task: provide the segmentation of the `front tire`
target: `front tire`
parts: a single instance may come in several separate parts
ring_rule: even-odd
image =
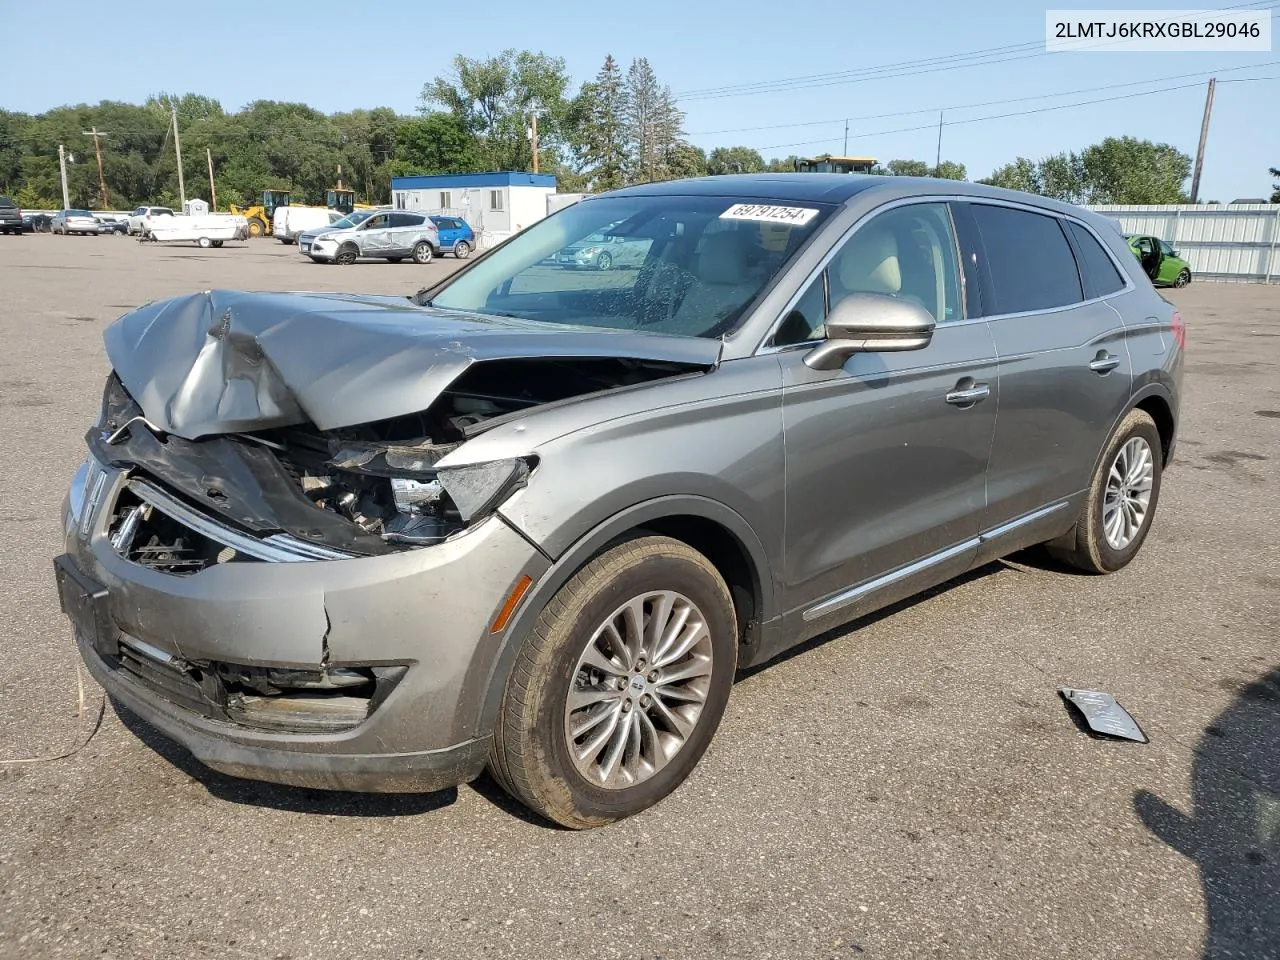
[[[267,228],[265,222],[259,218],[253,217],[248,220],[247,225],[250,238],[255,238],[260,237],[266,234]]]
[[[434,251],[430,243],[426,241],[419,241],[414,247],[412,251],[412,258],[416,264],[427,264],[434,258]]]
[[[608,271],[613,266],[613,258],[608,252],[602,253],[597,257],[596,264],[597,269],[601,271]]]
[[[1126,566],[1137,554],[1151,528],[1159,498],[1162,476],[1163,452],[1159,433],[1151,416],[1141,409],[1134,409],[1127,414],[1111,437],[1090,485],[1087,497],[1075,524],[1067,534],[1047,544],[1048,552],[1060,561],[1091,573],[1112,573]]]
[[[1180,272],[1175,280],[1174,285],[1175,287],[1180,288],[1187,286],[1191,281],[1191,275],[1189,270],[1184,269]]]
[[[334,262],[340,265],[350,265],[355,263],[358,257],[358,250],[353,244],[348,244],[341,247],[337,252],[334,258]]]
[[[729,590],[713,564],[686,544],[666,537],[646,536],[616,545],[591,561],[548,602],[525,640],[505,690],[488,765],[496,780],[512,795],[546,818],[573,829],[601,826],[639,812],[665,798],[685,780],[704,753],[722,717],[731,689],[737,661],[737,622]]]

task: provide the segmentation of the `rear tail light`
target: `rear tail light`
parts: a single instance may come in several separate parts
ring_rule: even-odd
[[[1171,321],[1171,328],[1174,339],[1179,349],[1185,349],[1185,324],[1179,312],[1174,310]]]

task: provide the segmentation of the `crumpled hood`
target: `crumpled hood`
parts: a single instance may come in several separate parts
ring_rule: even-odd
[[[305,293],[255,293],[209,291],[145,305],[115,321],[103,334],[108,357],[121,381],[154,426],[185,439],[309,423],[326,430],[424,411],[470,364],[491,360],[545,357],[568,358],[624,357],[711,366],[719,359],[720,341],[555,325],[419,307],[402,298]]]

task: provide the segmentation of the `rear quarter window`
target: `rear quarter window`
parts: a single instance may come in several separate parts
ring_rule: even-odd
[[[1052,309],[1080,302],[1084,298],[1080,273],[1060,220],[1056,217],[1015,208],[976,203],[971,208],[986,254],[986,263],[991,280],[993,303],[987,312],[999,315]]]
[[[1107,296],[1124,288],[1125,282],[1111,258],[1102,247],[1100,243],[1088,229],[1076,223],[1067,222],[1066,227],[1076,245],[1085,299]]]

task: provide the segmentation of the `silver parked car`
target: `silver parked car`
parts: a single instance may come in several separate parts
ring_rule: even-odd
[[[404,211],[385,210],[374,212],[348,227],[336,225],[299,235],[299,251],[313,260],[349,264],[359,259],[384,259],[394,263],[410,258],[417,263],[428,263],[439,251],[440,244],[437,226],[426,215]]]
[[[70,235],[74,234],[87,235],[98,235],[101,231],[101,227],[97,218],[88,211],[75,209],[64,209],[53,215],[49,231],[55,234]]]
[[[604,271],[615,268],[637,268],[644,263],[651,240],[635,240],[606,233],[596,233],[566,247],[556,254],[554,262],[561,266],[571,268],[591,268]]]
[[[65,506],[66,551],[55,563],[60,595],[87,667],[112,696],[213,768],[243,777],[346,790],[429,790],[470,780],[485,769],[533,810],[570,827],[597,826],[646,808],[676,788],[701,758],[724,712],[736,673],[836,626],[1034,543],[1088,572],[1111,573],[1130,563],[1150,531],[1176,434],[1185,331],[1178,312],[1155,292],[1113,223],[1071,205],[979,185],[939,180],[818,175],[714,178],[647,185],[591,198],[555,213],[413,298],[206,292],[135,309],[106,330],[113,372]],[[557,254],[612,224],[611,233],[647,247],[645,262],[616,285],[553,265]]]

